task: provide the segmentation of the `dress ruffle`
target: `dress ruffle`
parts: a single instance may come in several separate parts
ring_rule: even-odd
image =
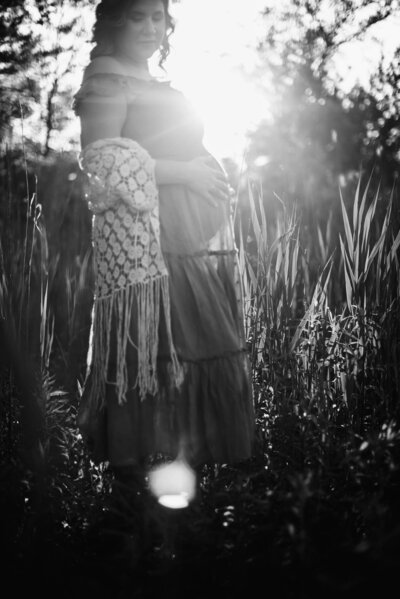
[[[235,463],[251,456],[254,433],[254,414],[248,398],[251,393],[248,359],[244,352],[239,351],[231,355],[184,363],[184,382],[179,392],[168,386],[167,362],[159,364],[159,380],[164,379],[166,385],[159,385],[162,390],[157,396],[149,396],[142,402],[136,389],[127,391],[127,403],[122,406],[118,404],[115,387],[107,384],[106,397],[107,409],[87,421],[86,433],[90,440],[95,461],[109,460],[113,465],[134,464],[150,455],[160,453],[175,458],[182,449],[187,460],[193,465],[209,462],[224,463]]]

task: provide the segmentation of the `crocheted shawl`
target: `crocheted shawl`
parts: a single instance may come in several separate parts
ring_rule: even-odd
[[[138,387],[141,399],[158,391],[157,368],[158,332],[161,304],[164,310],[170,355],[170,374],[173,386],[179,387],[183,378],[182,370],[173,342],[171,330],[168,273],[161,250],[160,239],[158,193],[154,171],[154,161],[142,146],[130,138],[114,137],[100,139],[88,144],[78,155],[79,166],[86,175],[85,194],[89,209],[93,212],[92,227],[92,237],[95,277],[95,290],[87,365],[87,377],[92,370],[92,380],[89,402],[92,407],[100,408],[105,404],[105,382],[115,384],[119,404],[126,402],[126,393],[128,389],[128,377],[126,355],[128,342],[134,344],[129,334],[131,319],[136,318],[137,338],[138,371],[134,387]],[[107,378],[112,322],[115,327],[117,341],[116,356],[116,380],[110,382]]]

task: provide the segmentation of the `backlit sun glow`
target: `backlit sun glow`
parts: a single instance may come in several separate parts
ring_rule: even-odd
[[[171,6],[177,22],[176,29],[172,39],[172,51],[168,63],[168,73],[173,85],[182,91],[190,100],[203,120],[205,127],[204,145],[219,158],[229,156],[240,160],[245,144],[245,135],[247,130],[258,122],[268,111],[265,94],[260,92],[253,78],[246,78],[246,74],[252,71],[257,62],[256,44],[263,36],[263,20],[260,13],[264,4],[264,0],[256,0],[246,3],[245,12],[242,0],[185,0]]]
[[[170,40],[171,52],[166,62],[166,75],[173,86],[184,93],[199,114],[205,126],[204,146],[219,159],[228,157],[240,164],[246,149],[248,132],[256,127],[260,121],[273,119],[274,103],[269,70],[263,64],[262,54],[257,51],[257,46],[264,38],[270,21],[261,14],[267,5],[273,5],[277,19],[287,0],[180,0],[169,5],[176,24],[176,29]],[[399,22],[393,19],[374,25],[366,40],[343,45],[332,61],[331,72],[334,81],[338,81],[346,93],[358,79],[364,85],[368,85],[368,76],[376,67],[380,51],[385,51],[389,59],[393,55]],[[64,2],[54,14],[54,33],[60,22],[78,14],[83,33],[73,54],[69,51],[60,54],[54,66],[66,87],[76,91],[80,85],[82,70],[87,64],[92,46],[89,42],[95,14],[93,6],[76,7]],[[78,149],[79,145],[79,120],[73,117],[71,112],[70,122],[52,135],[51,146],[56,150]],[[39,106],[24,123],[25,133],[30,132],[39,139],[47,134],[38,116]],[[48,50],[57,44],[56,36],[39,25],[32,6],[32,33],[42,35]],[[331,18],[331,0],[321,0],[320,9],[326,11],[326,19]],[[158,76],[157,52],[150,61],[150,71]],[[295,37],[300,33],[286,22],[286,34]],[[73,72],[62,73],[69,60],[75,64]],[[374,34],[384,47],[372,41]],[[48,76],[48,86],[52,85],[53,78]],[[31,0],[27,0],[27,5],[33,5]],[[71,40],[64,40],[72,47]]]

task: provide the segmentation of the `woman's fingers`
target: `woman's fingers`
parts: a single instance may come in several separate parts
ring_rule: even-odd
[[[192,164],[196,165],[193,174],[193,188],[199,192],[210,205],[215,206],[221,201],[225,201],[230,200],[229,180],[226,174],[211,156],[204,156],[193,159]]]
[[[228,179],[224,173],[218,169],[213,169],[217,176],[218,180],[219,180],[225,183],[228,183]]]
[[[220,180],[227,182],[229,180],[227,175],[213,160],[211,163],[206,160],[206,166],[212,170],[217,176]]]
[[[208,193],[209,194],[205,194],[201,197],[204,197],[205,201],[213,207],[217,207],[218,205],[218,201],[214,198],[212,194]]]
[[[215,187],[220,190],[224,192],[228,192],[228,184],[225,182],[218,180],[217,180],[215,184]]]
[[[218,190],[214,190],[210,192],[210,197],[218,201],[225,201],[229,198],[228,197],[225,193]]]
[[[222,199],[229,199],[230,197],[229,187],[227,183],[217,182],[215,188],[216,191],[218,192]]]

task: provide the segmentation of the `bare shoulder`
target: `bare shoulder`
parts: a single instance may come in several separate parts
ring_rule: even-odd
[[[93,58],[87,66],[84,71],[83,80],[95,74],[102,74],[107,73],[119,75],[124,76],[126,74],[122,65],[118,60],[111,56],[100,56]]]

